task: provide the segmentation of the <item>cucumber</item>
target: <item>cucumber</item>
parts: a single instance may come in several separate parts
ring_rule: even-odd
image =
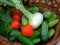
[[[52,16],[50,11],[46,11],[48,12],[44,12],[43,15],[45,18],[50,18]]]
[[[34,45],[34,44],[32,40],[26,37],[24,37],[19,31],[18,36],[18,40],[24,44],[25,45]]]
[[[39,38],[37,38],[33,40],[33,43],[36,44],[40,42],[42,40]]]
[[[45,20],[42,24],[41,36],[43,42],[47,42],[48,40],[48,30],[49,32],[48,25],[48,24]]]
[[[47,22],[49,22],[56,19],[57,17],[57,15],[56,14],[51,14],[53,15],[49,18],[45,20],[47,20]]]
[[[31,13],[35,13],[39,11],[39,8],[37,7],[32,7],[27,10],[31,12]]]
[[[54,20],[53,20],[48,23],[49,27],[51,27],[55,26],[58,22],[60,20],[56,19]]]
[[[40,36],[41,30],[42,29],[38,29],[34,31],[34,34],[32,38],[30,39],[34,39]]]
[[[49,38],[50,38],[55,34],[55,30],[54,29],[50,29],[49,34]]]

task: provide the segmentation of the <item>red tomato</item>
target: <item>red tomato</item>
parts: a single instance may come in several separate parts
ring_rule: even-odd
[[[34,30],[32,26],[31,25],[27,25],[23,27],[21,31],[22,35],[29,37],[32,37],[34,33]]]
[[[12,15],[12,19],[14,20],[21,21],[22,17],[22,14],[18,12],[16,12],[16,13]]]
[[[19,29],[20,27],[20,22],[15,20],[11,23],[11,28],[14,29]]]

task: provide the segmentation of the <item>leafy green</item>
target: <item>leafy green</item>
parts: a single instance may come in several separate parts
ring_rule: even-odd
[[[10,24],[12,20],[11,21],[10,11],[6,9],[4,9],[4,8],[0,6],[0,35],[9,36],[10,31],[12,30],[10,26]]]
[[[14,4],[10,2],[7,0],[0,0],[0,2],[1,2],[10,6],[14,7]]]
[[[17,38],[18,30],[12,30],[10,34],[9,39],[11,41],[13,41]]]

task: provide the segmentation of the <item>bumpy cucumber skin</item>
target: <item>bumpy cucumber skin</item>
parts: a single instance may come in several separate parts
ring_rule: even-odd
[[[43,42],[47,42],[48,40],[48,25],[46,21],[45,20],[42,24],[41,36]]]
[[[24,44],[25,45],[34,45],[34,44],[32,40],[26,37],[24,37],[19,31],[18,36],[18,40]]]

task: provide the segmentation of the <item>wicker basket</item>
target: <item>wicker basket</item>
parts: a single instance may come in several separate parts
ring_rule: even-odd
[[[40,2],[39,4],[38,3],[36,4],[35,3],[31,3],[31,0],[28,0],[28,2],[26,2],[25,7],[33,7],[33,6],[37,6],[40,7],[40,12],[45,12],[46,11],[49,10],[54,13],[57,14],[58,17],[57,18],[60,20],[60,5],[59,4],[60,4],[60,1],[59,0],[45,0],[45,2],[43,0],[39,0]],[[57,42],[60,40],[60,21],[58,23],[54,28],[56,32],[55,33],[54,37],[52,37],[52,39],[49,40],[47,43],[42,43],[42,44],[40,43],[35,45],[56,45]],[[9,45],[23,45],[17,42],[11,43],[9,41],[4,43],[4,42],[1,41],[0,39],[0,44],[1,42],[3,43],[2,45],[4,44],[4,45],[8,45],[7,43],[9,43]],[[16,11],[15,9],[13,10],[13,8],[10,9],[13,12]],[[3,38],[2,40],[4,40]],[[1,37],[0,38],[1,39]],[[27,4],[28,3],[28,4]],[[6,43],[6,44],[5,43]]]

